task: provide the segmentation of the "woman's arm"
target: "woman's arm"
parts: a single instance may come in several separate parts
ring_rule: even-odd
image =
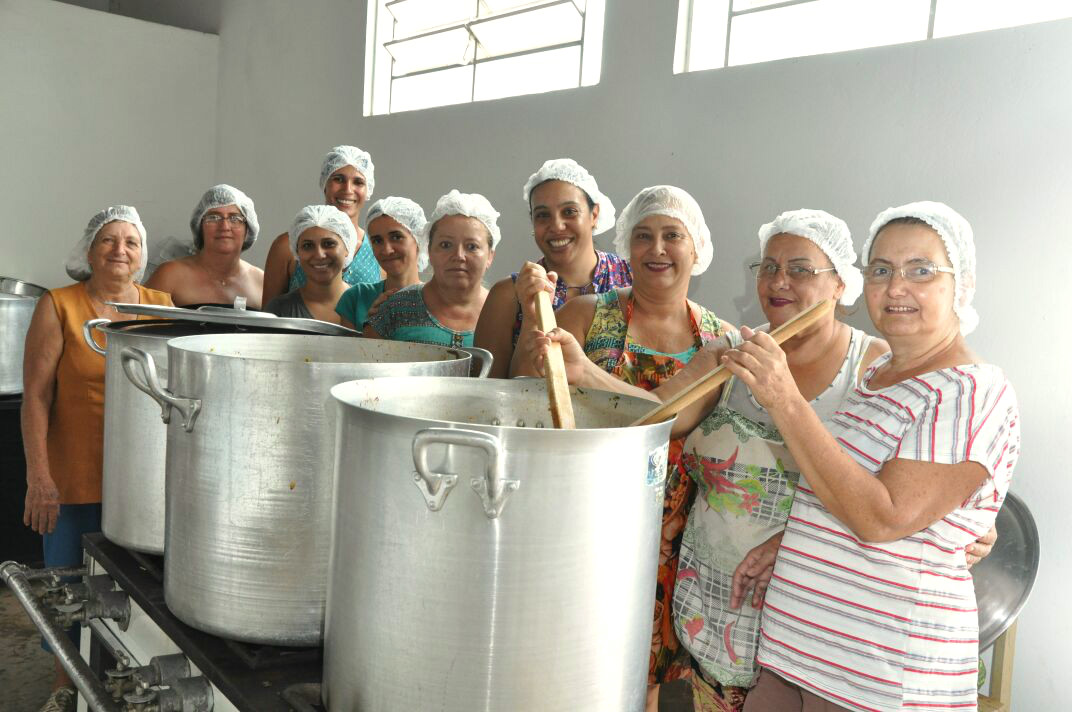
[[[270,248],[266,259],[261,298],[261,303],[266,305],[277,296],[287,292],[293,265],[295,260],[289,244],[289,233],[284,233],[275,238]]]
[[[27,489],[23,521],[36,532],[43,534],[53,531],[58,517],[59,507],[58,492],[50,473],[47,444],[50,413],[55,393],[57,368],[63,349],[62,329],[50,294],[46,294],[38,300],[26,337],[23,370],[24,390],[21,411],[21,423],[27,467]]]
[[[989,474],[980,463],[968,461],[950,465],[896,458],[885,463],[876,477],[855,462],[837,443],[799,392],[785,362],[784,353],[769,335],[745,329],[741,332],[749,341],[723,355],[723,361],[769,412],[811,487],[827,509],[863,541],[880,542],[893,541],[920,531],[954,510],[975,491]]]
[[[518,308],[513,281],[508,277],[493,285],[483,305],[474,333],[474,346],[488,350],[494,357],[492,368],[488,375],[492,378],[509,378],[514,350],[513,341],[513,330]]]
[[[180,282],[180,276],[183,271],[177,260],[171,260],[160,265],[143,286],[170,294],[174,300],[174,293]]]
[[[583,350],[584,340],[593,318],[595,306],[593,298],[581,296],[566,302],[555,314],[558,331],[567,331],[577,347],[570,352],[571,358],[567,370],[567,380],[570,376],[570,370],[574,370],[574,375],[578,380],[572,384],[606,389],[605,385],[589,382],[581,382],[585,379],[596,379],[606,384],[610,382],[605,377],[617,381],[589,360]],[[538,344],[545,343],[539,339],[544,336],[532,320],[527,327],[523,325],[519,340],[515,348],[510,372],[510,376],[542,376],[542,356],[537,359]],[[568,368],[572,363],[573,369]]]
[[[381,339],[383,338],[372,326],[371,324],[367,323],[362,331],[362,336],[366,338]]]

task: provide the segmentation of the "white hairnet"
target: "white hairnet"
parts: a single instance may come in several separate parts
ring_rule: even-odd
[[[342,268],[346,269],[354,258],[357,246],[357,234],[349,217],[332,205],[308,205],[301,209],[296,216],[289,231],[290,243],[294,254],[298,255],[298,240],[303,232],[312,227],[320,227],[338,236],[345,245],[347,253],[343,260]]]
[[[418,245],[418,271],[422,271],[428,267],[429,262],[427,241],[420,238],[423,234],[427,221],[423,210],[419,204],[407,198],[390,196],[376,201],[368,210],[366,221],[366,226],[370,225],[374,219],[385,215],[395,220],[407,230]]]
[[[861,270],[855,266],[857,256],[853,247],[850,230],[844,221],[822,210],[800,209],[781,213],[771,222],[763,225],[758,232],[761,255],[770,238],[783,233],[803,237],[813,242],[829,258],[845,288],[839,302],[844,305],[853,305],[862,291],[863,281]]]
[[[523,189],[523,199],[530,205],[531,192],[539,185],[550,180],[557,180],[571,183],[586,193],[593,203],[599,206],[599,215],[593,231],[594,234],[601,234],[615,225],[615,209],[611,201],[599,189],[595,179],[585,168],[569,158],[547,160],[538,171],[530,176]]]
[[[954,310],[960,321],[960,330],[963,335],[971,333],[978,325],[979,315],[971,304],[975,292],[976,274],[976,255],[972,228],[965,218],[944,203],[929,201],[919,201],[881,211],[870,227],[869,236],[863,247],[862,258],[866,265],[870,260],[870,252],[877,235],[888,223],[898,218],[911,217],[924,221],[940,236],[954,271]]]
[[[259,230],[259,224],[252,199],[240,190],[227,184],[219,184],[207,190],[202,196],[191,217],[190,224],[195,248],[199,250],[203,248],[203,237],[201,230],[203,217],[209,210],[230,205],[234,205],[239,209],[246,221],[246,234],[241,248],[243,252],[255,243]]]
[[[375,182],[374,175],[375,168],[369,153],[357,147],[348,145],[339,145],[331,149],[325,157],[321,169],[319,183],[321,191],[323,191],[330,176],[344,166],[351,165],[364,176],[368,188],[367,197],[372,197]]]
[[[614,244],[617,254],[628,260],[630,255],[630,240],[633,228],[649,215],[662,215],[677,219],[684,225],[694,243],[697,259],[691,271],[692,276],[702,274],[709,266],[713,256],[713,247],[710,231],[706,225],[700,207],[693,197],[681,188],[665,185],[658,185],[643,189],[631,200],[617,220]]]
[[[82,237],[70,252],[66,260],[65,269],[68,275],[76,281],[86,281],[91,275],[91,268],[87,258],[94,239],[102,227],[112,222],[121,221],[132,224],[137,230],[141,238],[141,248],[140,263],[132,278],[136,281],[140,280],[145,272],[148,254],[146,230],[136,209],[132,206],[119,205],[106,208],[98,212],[89,220]]]
[[[454,189],[447,194],[439,198],[435,208],[425,227],[423,236],[427,244],[436,223],[445,216],[460,215],[476,219],[482,223],[489,232],[491,239],[491,249],[495,249],[501,238],[501,233],[496,221],[500,214],[483,195],[475,193],[470,194],[462,193]]]

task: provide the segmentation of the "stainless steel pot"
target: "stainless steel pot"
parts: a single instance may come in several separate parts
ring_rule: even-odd
[[[344,383],[331,390],[341,405],[337,457],[335,511],[325,644],[324,694],[329,710],[431,710],[467,712],[635,712],[644,708],[670,422],[640,427],[626,426],[651,408],[649,401],[596,391],[572,391],[578,430],[552,430],[545,385],[539,380],[390,379]]]
[[[23,360],[25,339],[37,301],[47,290],[40,286],[12,278],[0,277],[0,396],[23,393]]]
[[[121,358],[133,383],[157,400],[169,421],[166,460],[165,599],[172,612],[190,626],[228,638],[275,645],[317,645],[322,637],[330,529],[336,411],[329,387],[349,379],[403,374],[424,376],[468,374],[470,355],[457,350],[411,343],[322,336],[227,334],[183,337],[168,342],[168,388],[160,386],[152,356],[136,349],[122,349]]]
[[[167,341],[176,337],[212,333],[285,333],[282,329],[262,327],[255,323],[251,326],[170,319],[111,322],[106,319],[94,319],[83,324],[86,343],[105,358],[105,388],[102,502],[102,531],[109,539],[122,546],[147,553],[164,554],[166,427],[159,423],[155,403],[140,394],[124,373],[120,352],[127,347],[140,349],[151,355],[159,369],[159,379],[166,388]],[[105,335],[108,349],[102,349],[93,338],[94,329]]]

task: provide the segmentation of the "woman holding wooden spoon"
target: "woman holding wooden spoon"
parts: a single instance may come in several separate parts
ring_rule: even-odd
[[[566,302],[556,313],[557,323],[583,345],[582,358],[609,380],[647,390],[655,388],[685,366],[707,343],[720,338],[729,326],[708,310],[686,298],[691,277],[705,271],[713,257],[712,239],[698,204],[686,191],[672,186],[653,186],[638,192],[617,220],[615,246],[619,256],[629,258],[634,286],[614,289],[602,294],[578,296]],[[670,444],[651,657],[649,661],[649,685],[659,684],[679,648],[670,614],[678,549],[694,487],[676,464],[682,451],[682,443],[679,439]],[[533,303],[536,293],[544,287],[553,295],[557,275],[533,263],[526,263],[517,280],[518,301],[529,311],[524,322],[530,327],[522,334],[517,348],[526,349],[536,324]],[[515,358],[519,376],[533,373],[532,358]]]

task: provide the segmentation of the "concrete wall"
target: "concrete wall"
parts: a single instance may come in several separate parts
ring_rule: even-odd
[[[1051,709],[1070,695],[1061,683],[1072,619],[1064,600],[1070,577],[1070,549],[1064,545],[1060,491],[1070,419],[1065,405],[1072,394],[1060,370],[1071,348],[1062,286],[1072,253],[1066,209],[1072,190],[1072,22],[1064,21],[953,38],[676,76],[671,74],[675,17],[666,3],[637,0],[608,1],[602,81],[597,87],[373,118],[361,117],[365,3],[339,0],[300,3],[231,0],[224,5],[221,26],[218,178],[234,181],[255,198],[265,232],[280,233],[304,201],[316,202],[318,161],[331,145],[348,141],[371,151],[377,166],[377,195],[410,195],[427,207],[451,186],[485,193],[503,213],[504,238],[491,273],[497,279],[538,253],[532,244],[519,188],[546,157],[572,156],[588,167],[620,208],[644,185],[667,182],[683,186],[699,199],[716,239],[714,264],[692,289],[694,297],[736,323],[757,323],[761,319],[743,266],[757,253],[756,229],[783,209],[822,207],[846,218],[861,244],[872,217],[887,206],[922,198],[944,200],[959,209],[975,225],[980,259],[977,305],[983,320],[971,342],[983,356],[1007,368],[1022,401],[1024,449],[1014,488],[1035,512],[1045,544],[1044,565],[1032,600],[1021,619],[1015,681],[1016,709]],[[251,254],[263,260],[265,240]],[[851,321],[866,325],[863,309]]]
[[[57,2],[38,0],[0,0],[0,200],[4,224],[0,238],[0,274],[55,287],[70,281],[63,271],[64,256],[80,237],[91,214],[110,204],[123,203],[136,205],[149,231],[150,247],[166,235],[188,236],[189,213],[213,178],[217,119],[218,37],[160,25]]]

